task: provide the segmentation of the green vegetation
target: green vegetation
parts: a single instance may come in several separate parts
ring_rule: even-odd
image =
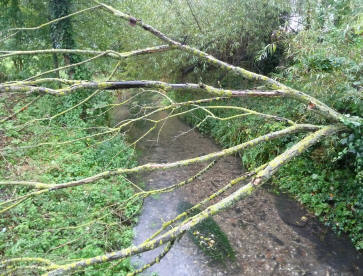
[[[114,101],[112,93],[100,92],[84,104],[74,108],[76,104],[85,99],[89,91],[84,90],[61,99],[47,96],[38,100],[22,113],[2,124],[0,129],[1,137],[0,143],[4,150],[0,160],[0,179],[30,179],[52,183],[72,181],[104,171],[120,167],[131,167],[136,165],[135,153],[126,143],[122,134],[103,137],[92,136],[98,128],[108,127],[109,115],[105,106]],[[100,181],[95,185],[74,188],[68,192],[55,192],[48,195],[42,195],[33,200],[27,200],[0,217],[0,259],[19,257],[28,258],[44,258],[54,261],[92,257],[103,253],[131,246],[133,238],[133,227],[141,206],[140,200],[124,205],[126,199],[134,194],[134,188],[123,175],[113,178]],[[56,18],[69,14],[72,4],[68,1],[51,1],[48,8],[46,3],[34,2],[25,5],[17,1],[0,1],[0,6],[5,12],[0,22],[2,28],[40,25],[47,18]],[[12,39],[6,40],[4,49],[53,48],[75,48],[77,43],[72,21],[68,19],[40,30],[29,32],[20,32]],[[25,78],[46,70],[53,66],[62,66],[81,61],[81,57],[74,55],[53,55],[53,58],[32,56],[7,59],[0,63],[0,81]],[[125,259],[119,262],[90,267],[85,270],[86,275],[98,275],[101,269],[104,275],[124,275],[133,270],[129,260]],[[36,98],[32,97],[25,98],[19,95],[0,98],[0,117],[5,118]],[[96,72],[94,66],[81,66],[71,70],[64,70],[54,73],[54,77],[81,79],[90,79]],[[21,196],[29,192],[29,188],[22,187],[8,188],[3,187],[1,191],[0,202],[12,195]],[[27,274],[39,274],[42,270],[36,266],[23,267]],[[32,147],[42,141],[48,145]],[[75,140],[76,142],[61,144],[67,140]],[[88,139],[79,139],[88,135]],[[13,273],[21,273],[20,269]]]
[[[319,99],[339,112],[351,116],[363,116],[362,98],[363,66],[361,58],[363,43],[363,15],[360,0],[293,1],[297,4],[293,7],[290,0],[264,0],[252,2],[247,0],[222,0],[176,1],[171,0],[125,1],[107,0],[107,4],[139,18],[167,34],[173,39],[200,49],[224,61],[270,77]],[[25,95],[21,93],[1,93],[0,98],[0,121],[34,100],[33,104],[10,120],[0,122],[0,180],[29,179],[45,183],[62,183],[77,180],[116,168],[135,167],[134,153],[125,142],[123,135],[115,128],[111,135],[99,135],[99,130],[107,128],[110,121],[107,109],[115,101],[110,91],[83,90],[63,97]],[[60,264],[65,260],[77,261],[130,246],[132,239],[132,226],[140,209],[140,202],[123,203],[135,193],[132,185],[123,175],[110,178],[106,177],[94,183],[37,196],[23,202],[0,217],[0,255],[5,258],[20,257],[44,257]],[[329,137],[305,152],[298,158],[281,169],[273,179],[275,185],[295,197],[335,230],[349,234],[357,249],[363,249],[363,146],[361,121],[341,116],[339,121],[349,128],[345,133]],[[18,31],[8,38],[9,29],[24,26],[36,26],[53,19],[90,7],[90,1],[75,3],[66,0],[54,1],[0,0],[1,51],[61,48],[124,52],[163,44],[136,24],[141,22],[134,19],[125,24],[102,9],[96,9],[35,30]],[[259,81],[241,80],[241,76],[225,71],[204,59],[187,52],[174,50],[119,60],[103,57],[70,69],[64,69],[45,75],[66,80],[131,80],[150,79],[171,82],[190,82],[243,90],[251,88],[272,90]],[[224,147],[230,147],[262,135],[285,128],[288,124],[283,121],[267,121],[266,117],[250,115],[228,120],[206,119],[207,112],[200,108],[184,117],[186,121],[212,137]],[[55,67],[64,66],[83,61],[88,57],[69,53],[54,53],[50,55],[16,55],[0,59],[0,84],[9,82],[1,88],[8,89],[12,80],[24,80]],[[314,104],[286,98],[248,98],[240,97],[207,104],[245,107],[260,112],[286,117],[298,123],[328,124],[326,117],[312,112]],[[225,235],[210,217],[192,229],[193,239],[212,259],[224,262],[227,258],[234,259],[234,253]],[[302,133],[260,144],[241,153],[244,168],[253,169],[271,160],[301,139]],[[107,275],[123,275],[133,269],[126,258],[120,262],[92,266],[85,269],[86,275],[99,275],[99,271]],[[30,193],[30,189],[27,185],[4,185],[0,187],[0,201]],[[178,101],[205,98],[205,94],[180,90],[167,93],[171,98]],[[144,97],[132,102],[135,118],[155,106],[144,108],[150,98]],[[238,114],[234,109],[213,109],[214,115],[224,118]],[[53,80],[45,86],[56,89],[67,85]],[[299,23],[293,31],[290,20],[292,14],[297,14]],[[38,266],[28,266],[27,271],[35,274],[41,270]],[[161,89],[153,96],[158,97],[167,92]]]
[[[1,125],[1,130],[4,135],[0,143],[16,150],[8,150],[6,156],[0,160],[0,178],[26,178],[53,183],[66,182],[118,167],[131,167],[135,165],[134,151],[129,148],[121,134],[100,138],[96,136],[70,143],[57,145],[60,141],[73,140],[92,135],[97,127],[107,127],[109,119],[105,106],[113,101],[113,96],[108,93],[99,93],[88,102],[75,108],[72,107],[85,98],[89,91],[82,91],[61,99],[50,97],[43,97],[25,112],[18,115],[16,124],[11,120]],[[141,206],[140,202],[124,205],[124,200],[133,195],[134,190],[129,181],[122,175],[113,179],[100,181],[95,185],[90,185],[85,188],[77,187],[68,192],[53,193],[49,196],[45,195],[19,205],[0,219],[0,254],[3,258],[22,257],[41,257],[56,261],[64,259],[78,259],[96,256],[106,251],[111,251],[130,246],[133,238],[133,226]],[[18,68],[15,60],[7,60],[1,63],[3,78],[12,79],[27,77],[46,68],[54,63],[58,65],[67,65],[68,61],[72,63],[81,61],[80,56],[72,55],[63,57],[54,55],[52,59],[32,57],[19,59],[22,65]],[[74,48],[73,32],[70,20],[54,25],[50,29],[52,42],[48,40],[47,30],[33,33],[33,36],[17,35],[15,40],[10,40],[8,47],[15,47],[12,43],[21,40],[36,39],[32,46],[37,47],[37,43],[43,46],[52,43],[55,48],[59,47]],[[48,18],[42,13],[48,10],[41,4],[32,4],[25,9],[12,0],[9,16],[17,10],[15,18],[22,18],[28,22],[14,22],[15,26],[41,24],[37,20],[38,16]],[[100,268],[107,275],[124,275],[133,269],[128,259],[115,264],[106,264],[86,269],[87,275],[99,275]],[[1,116],[8,116],[25,105],[30,100],[15,96],[1,98],[0,108]],[[74,70],[60,72],[60,76],[78,79],[89,79],[94,71],[93,67],[79,67]],[[52,19],[69,14],[69,2],[59,6],[52,0],[50,8]],[[1,197],[2,201],[12,194],[20,196],[29,192],[28,188],[3,189]],[[41,140],[50,145],[39,147],[31,147]],[[35,267],[28,267],[27,273],[40,271]],[[45,119],[32,121],[36,117]],[[72,109],[59,116],[64,110]],[[9,102],[17,103],[9,106]],[[55,116],[52,120],[46,119]]]
[[[74,188],[68,192],[58,192],[38,197],[31,201],[24,202],[0,218],[0,255],[5,258],[18,257],[41,257],[50,259],[55,261],[61,259],[77,259],[95,256],[103,252],[115,250],[130,246],[133,238],[132,226],[140,209],[140,202],[123,206],[123,201],[133,195],[134,190],[127,179],[120,176],[112,179],[99,181],[96,185]],[[6,142],[9,148],[19,147],[14,155],[8,155],[0,160],[0,179],[26,177],[35,181],[56,182],[64,182],[95,174],[105,170],[120,167],[130,167],[135,165],[134,152],[127,146],[122,135],[112,137],[101,143],[94,138],[63,145],[39,147],[27,149],[22,148],[36,144],[42,138],[47,137],[46,143],[56,143],[61,140],[69,140],[92,134],[84,120],[75,121],[74,117],[69,117],[68,126],[64,126],[65,119],[48,123],[36,122],[19,133],[11,121],[5,124],[2,129],[5,133],[2,143]],[[111,263],[86,269],[87,275],[99,275],[98,271],[102,267],[105,275],[124,275],[128,271],[132,270],[129,260],[125,260],[115,265]],[[31,106],[28,112],[19,115],[20,122],[25,123],[35,116],[43,117],[54,100],[50,97],[45,97],[35,105]],[[20,197],[30,189],[17,187],[13,189],[2,189],[2,200],[14,192]],[[1,107],[2,115],[9,115],[5,111],[5,103],[2,98]],[[12,108],[16,110],[24,104],[21,100]],[[97,146],[91,146],[96,142]]]

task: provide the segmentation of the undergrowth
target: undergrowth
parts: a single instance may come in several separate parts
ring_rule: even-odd
[[[76,260],[95,256],[130,246],[133,238],[133,226],[140,208],[140,203],[130,204],[126,207],[122,206],[123,201],[133,195],[134,190],[124,175],[101,180],[96,183],[45,194],[24,202],[0,217],[0,253],[1,259],[20,257],[42,257],[59,263],[63,260]],[[19,131],[11,120],[2,126],[1,143],[6,146],[6,151],[2,153],[0,160],[0,179],[29,179],[46,183],[60,183],[80,179],[100,172],[118,167],[130,167],[135,165],[134,151],[127,146],[122,135],[111,137],[103,137],[104,142],[94,137],[67,144],[30,147],[42,141],[49,143],[75,139],[92,134],[92,129],[87,128],[96,124],[87,123],[86,116],[82,121],[81,113],[87,114],[87,110],[79,110],[53,121],[36,121]],[[133,269],[129,260],[125,259],[120,262],[103,264],[87,268],[78,275],[99,275],[101,270],[103,275],[124,275]],[[38,103],[19,115],[16,124],[24,124],[35,117],[43,117],[48,114],[51,106],[55,104],[54,98],[44,96]],[[20,196],[28,192],[29,188],[17,187],[1,190],[0,202],[12,195]],[[25,104],[22,100],[10,108],[4,108],[10,99],[3,97],[0,101],[2,116],[8,115],[12,110],[16,110]],[[26,275],[38,274],[37,269],[26,269]],[[105,124],[108,117],[96,117],[99,122]]]

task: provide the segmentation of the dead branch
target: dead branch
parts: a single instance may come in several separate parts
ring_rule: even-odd
[[[132,16],[124,13],[110,6],[96,0],[92,0],[103,7],[107,11],[112,14],[129,22],[131,22],[149,32],[161,40],[167,43],[173,47],[197,56],[219,68],[230,71],[246,79],[260,81],[264,83],[273,89],[282,91],[291,97],[307,105],[315,106],[312,108],[318,111],[320,115],[328,119],[339,122],[350,121],[351,119],[329,107],[317,99],[307,94],[289,87],[275,80],[263,75],[252,72],[240,67],[231,65],[216,58],[204,52],[190,46],[185,45],[170,38],[166,35],[155,28]]]

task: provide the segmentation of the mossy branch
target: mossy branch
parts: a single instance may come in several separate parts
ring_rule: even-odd
[[[56,54],[80,54],[85,55],[98,56],[103,55],[101,56],[109,57],[115,59],[125,59],[130,57],[148,54],[155,53],[164,52],[169,50],[172,48],[168,45],[162,45],[158,46],[152,47],[136,50],[128,52],[118,52],[113,50],[99,51],[92,50],[74,49],[53,49],[35,50],[13,51],[0,51],[0,53],[4,53],[0,56],[0,60],[8,57],[24,55],[33,55]]]
[[[342,130],[342,127],[332,126],[327,126],[307,136],[299,142],[287,150],[282,154],[276,157],[247,184],[242,187],[235,192],[216,203],[210,206],[206,209],[193,217],[187,219],[177,226],[158,237],[152,240],[144,242],[138,246],[134,246],[124,249],[99,256],[82,260],[61,266],[61,267],[43,275],[49,276],[63,275],[72,271],[89,266],[97,264],[121,259],[144,252],[152,250],[183,235],[186,231],[190,229],[207,218],[216,214],[232,206],[240,200],[248,196],[255,190],[268,181],[277,170],[279,168],[295,157],[299,155],[310,147],[318,142],[323,138]]]
[[[62,96],[70,94],[80,90],[87,89],[120,90],[118,89],[147,88],[161,89],[165,91],[176,90],[187,90],[199,92],[205,92],[213,95],[227,97],[277,97],[284,96],[283,91],[243,90],[233,90],[217,88],[203,84],[184,83],[178,84],[168,83],[160,81],[143,80],[127,81],[106,81],[102,82],[86,81],[78,80],[80,81],[73,80],[71,86],[59,89],[53,89],[43,86],[34,86],[38,81],[29,82],[30,79],[23,82],[21,81],[0,84],[0,93],[21,92],[29,94],[34,93],[40,93],[49,94],[57,96]]]
[[[329,107],[325,104],[317,99],[307,94],[287,86],[269,77],[252,72],[240,67],[229,64],[220,60],[205,52],[201,51],[196,48],[186,45],[172,39],[157,29],[130,15],[124,13],[110,6],[95,0],[93,1],[102,6],[105,10],[118,17],[144,29],[145,31],[149,32],[163,41],[175,48],[197,56],[215,66],[241,76],[246,79],[263,82],[272,89],[281,91],[289,97],[293,98],[311,107],[311,110],[316,110],[318,114],[329,120],[340,122],[349,121],[349,117],[346,116]]]
[[[254,146],[261,143],[299,132],[312,131],[322,128],[318,126],[307,124],[298,124],[279,131],[272,132],[258,137],[249,141],[223,150],[197,157],[169,163],[150,163],[132,168],[121,168],[100,173],[93,176],[77,180],[59,184],[55,184],[37,183],[37,185],[52,185],[50,186],[45,186],[51,191],[94,183],[99,180],[113,176],[125,174],[133,174],[146,171],[167,170],[171,169],[208,161],[230,155]],[[34,186],[33,182],[15,181],[10,181],[14,185],[19,185]],[[7,184],[10,182],[3,181],[2,184]]]

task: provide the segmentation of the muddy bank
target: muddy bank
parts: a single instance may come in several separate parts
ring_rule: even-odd
[[[296,202],[285,195],[275,195],[266,188],[260,190],[248,198],[238,203],[234,208],[215,216],[216,221],[227,235],[236,253],[236,261],[227,265],[211,264],[210,260],[191,241],[186,234],[162,261],[148,270],[144,275],[149,275],[154,272],[161,276],[168,275],[328,275],[363,275],[363,259],[346,238],[337,236],[322,225]],[[142,213],[135,229],[135,244],[139,244],[160,227],[162,223],[174,217],[177,213],[178,204],[183,201],[197,203],[223,186],[230,180],[243,173],[239,159],[234,157],[226,157],[218,162],[214,167],[197,180],[180,190],[145,200]],[[220,149],[211,139],[204,137],[195,130],[190,131],[189,127],[178,119],[171,119],[164,126],[160,133],[156,130],[145,138],[138,146],[140,154],[139,163],[143,164],[149,162],[169,162],[197,156],[216,151]],[[169,171],[146,173],[138,179],[143,181],[147,189],[169,186],[185,179],[203,168],[205,164]],[[148,262],[158,254],[150,251],[132,259],[137,267]],[[129,129],[128,135],[131,142],[147,130],[145,125]],[[117,119],[127,115],[124,110],[115,115]],[[177,138],[174,137],[181,133],[185,134]]]

